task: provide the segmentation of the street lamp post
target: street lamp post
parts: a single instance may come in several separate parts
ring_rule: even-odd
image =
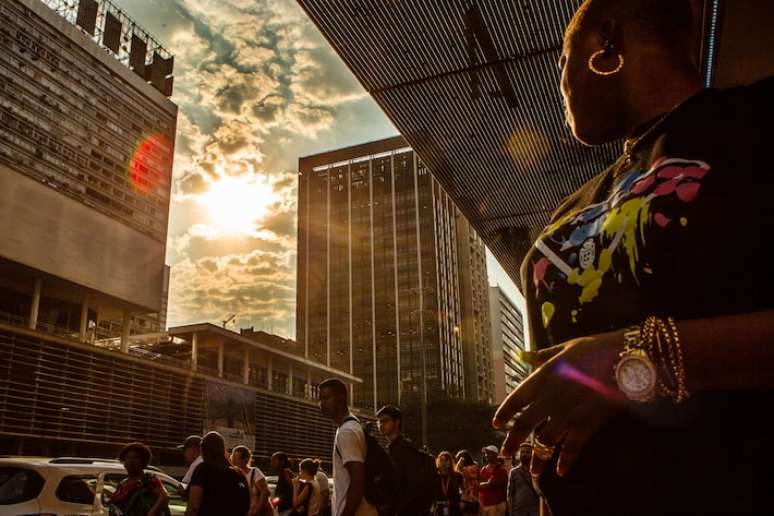
[[[421,404],[421,423],[422,447],[426,450],[428,445],[427,410],[427,381],[426,376],[427,372],[426,367],[426,356],[423,335],[422,318],[420,315],[420,337],[419,339],[421,354],[422,383]]]

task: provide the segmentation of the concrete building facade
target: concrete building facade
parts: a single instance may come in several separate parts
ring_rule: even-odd
[[[471,361],[489,344],[485,248],[453,202],[401,136],[299,159],[298,269],[296,334],[299,348],[307,358],[347,372],[363,379],[362,385],[355,386],[354,400],[357,406],[372,408],[388,403],[398,403],[407,395],[426,397],[432,395],[488,400],[491,395],[491,374],[476,370],[489,362],[489,353],[478,362]]]
[[[183,465],[178,446],[187,435],[220,429],[230,444],[248,444],[261,460],[279,449],[295,457],[330,457],[335,425],[322,419],[315,401],[317,384],[326,376],[357,385],[359,378],[276,348],[276,342],[265,334],[247,337],[207,323],[165,330],[169,268],[164,265],[177,108],[171,101],[171,56],[109,0],[2,0],[0,8],[0,226],[0,454],[114,457],[126,442],[141,440],[152,447],[158,462],[166,466]]]
[[[166,243],[177,108],[158,87],[157,74],[170,85],[172,57],[152,38],[109,2],[47,2],[56,9],[38,0],[8,0],[0,5],[0,175],[0,217],[15,221],[0,228],[0,317],[57,334],[95,340],[100,321],[130,321],[135,316],[163,312]],[[122,41],[131,28],[131,59]]]
[[[523,319],[521,312],[499,287],[493,285],[489,290],[489,301],[491,326],[492,358],[494,377],[494,394],[496,403],[501,402],[529,373],[527,367],[517,359],[518,353],[526,350]]]

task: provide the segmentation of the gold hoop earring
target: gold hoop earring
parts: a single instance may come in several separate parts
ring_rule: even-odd
[[[619,72],[623,68],[624,64],[624,58],[622,54],[618,53],[618,58],[619,62],[617,67],[610,71],[604,71],[599,69],[595,66],[594,61],[598,56],[603,54],[607,51],[604,49],[595,52],[591,55],[588,62],[588,66],[591,71],[596,74],[602,76],[607,76],[615,74]]]

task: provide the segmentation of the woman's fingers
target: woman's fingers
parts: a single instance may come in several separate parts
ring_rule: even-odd
[[[518,359],[523,362],[526,363],[535,368],[539,367],[564,350],[566,344],[560,344],[545,349],[534,351],[523,351],[518,354]]]
[[[549,381],[551,373],[547,370],[547,366],[542,366],[525,379],[501,404],[498,408],[492,422],[494,428],[500,428],[514,417],[527,406],[533,403],[538,396],[547,393],[551,393],[553,389]]]
[[[575,463],[578,457],[589,440],[600,428],[608,422],[612,413],[610,407],[602,406],[597,405],[598,409],[586,412],[585,416],[579,412],[575,413],[570,423],[572,429],[568,432],[561,449],[557,465],[557,475],[562,476],[567,474]]]
[[[522,412],[516,416],[503,444],[501,449],[504,455],[511,456],[521,443],[525,441],[529,434],[547,418],[551,409],[551,399],[544,397],[534,402]]]
[[[580,399],[569,394],[566,398],[573,407],[561,412],[553,412],[549,420],[535,432],[534,443],[533,453],[530,470],[533,475],[541,475],[554,455],[554,448],[567,436],[575,432],[581,427],[588,424],[587,420],[592,413],[596,412],[595,407],[598,402],[594,399]]]

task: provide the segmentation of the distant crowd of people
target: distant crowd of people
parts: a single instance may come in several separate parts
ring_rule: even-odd
[[[384,450],[366,426],[350,413],[346,385],[337,379],[329,379],[319,385],[319,400],[322,413],[338,426],[334,442],[333,465],[334,493],[333,516],[458,516],[469,515],[496,516],[537,516],[539,512],[539,497],[532,485],[532,478],[528,469],[532,454],[531,444],[525,443],[519,448],[518,461],[511,469],[507,467],[496,446],[488,445],[481,450],[485,463],[480,468],[468,450],[459,450],[454,457],[448,450],[433,456],[420,449],[402,434],[402,410],[390,404],[377,411],[378,429],[388,442]]]
[[[251,466],[252,452],[247,446],[240,445],[227,452],[223,437],[213,430],[203,437],[194,435],[188,437],[180,447],[188,467],[181,481],[178,494],[187,501],[185,516],[331,516],[331,500],[328,478],[321,466],[321,461],[308,458],[301,460],[295,470],[286,453],[278,452],[271,457],[271,466],[277,474],[277,484],[272,494],[266,476],[259,467]],[[168,506],[169,495],[157,477],[146,471],[152,455],[150,449],[142,443],[131,443],[122,450],[120,457],[128,476],[121,482],[109,501],[109,515],[114,516],[165,516],[170,514]]]
[[[519,450],[517,464],[509,470],[495,445],[488,445],[481,450],[484,463],[479,467],[468,450],[460,450],[453,456],[448,450],[433,456],[419,448],[402,433],[402,412],[398,406],[389,405],[376,412],[378,431],[386,438],[387,444],[384,448],[372,433],[372,424],[364,424],[349,411],[346,384],[331,378],[319,386],[320,410],[337,425],[333,448],[333,494],[319,459],[306,458],[299,461],[296,468],[285,452],[275,452],[271,458],[271,467],[278,477],[272,494],[266,475],[257,467],[251,465],[252,451],[242,444],[228,451],[223,438],[218,432],[189,436],[180,447],[188,467],[177,493],[187,501],[186,516],[471,516],[536,516],[539,511],[539,499],[533,487],[528,468],[532,449],[526,442]],[[169,495],[157,477],[146,471],[152,456],[150,448],[141,443],[130,443],[119,454],[128,474],[110,498],[110,516],[164,516],[170,514],[168,506]]]

